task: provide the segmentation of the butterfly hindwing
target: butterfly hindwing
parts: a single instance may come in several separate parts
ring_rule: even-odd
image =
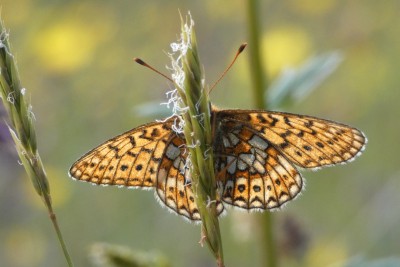
[[[292,199],[301,191],[302,185],[302,179],[300,174],[292,164],[260,135],[245,128],[236,122],[223,124],[218,133],[220,140],[216,142],[215,150],[216,160],[216,169],[219,179],[219,186],[222,196],[223,201],[229,204],[245,209],[271,209],[280,207],[283,204]]]
[[[192,189],[192,183],[190,169],[186,160],[188,152],[184,139],[175,136],[167,146],[159,168],[157,187],[157,193],[162,202],[163,202],[169,207],[177,212],[178,214],[195,221],[200,220],[200,214],[195,199],[194,193]],[[217,214],[219,215],[223,212],[224,208],[219,195],[217,195],[216,204]]]
[[[161,201],[168,207],[175,211],[179,214],[193,220],[199,220],[200,216],[196,205],[191,187],[191,181],[189,169],[186,165],[186,159],[187,153],[184,148],[185,142],[183,139],[176,136],[168,144],[164,152],[164,157],[162,157],[158,171],[157,178],[157,187],[156,192]]]

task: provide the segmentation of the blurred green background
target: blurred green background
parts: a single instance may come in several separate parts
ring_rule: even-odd
[[[75,266],[91,266],[89,256],[93,243],[106,242],[144,251],[158,251],[164,254],[174,266],[215,266],[207,248],[200,248],[200,228],[170,213],[155,201],[152,192],[95,186],[73,181],[66,175],[70,165],[84,153],[106,139],[159,117],[141,115],[143,104],[166,101],[165,92],[171,88],[166,80],[134,63],[132,57],[140,57],[161,70],[170,63],[166,53],[170,43],[176,41],[180,28],[179,10],[184,14],[190,9],[195,21],[200,54],[208,83],[213,83],[230,61],[239,45],[248,39],[245,1],[95,1],[1,0],[2,18],[10,32],[13,51],[16,56],[23,86],[28,89],[35,116],[39,149],[49,177],[55,210]],[[321,87],[300,103],[289,107],[285,111],[312,115],[347,123],[364,131],[370,140],[364,155],[350,164],[313,172],[302,171],[306,181],[306,189],[301,196],[274,215],[277,248],[282,266],[347,266],[349,261],[367,261],[400,256],[400,141],[399,103],[400,33],[400,2],[395,0],[381,1],[288,0],[263,2],[260,6],[263,62],[271,80],[287,66],[297,66],[312,55],[334,50],[342,51],[345,60]],[[0,266],[67,266],[45,209],[21,166],[2,124],[0,143]],[[262,252],[257,213],[239,212],[231,208],[221,222],[226,266],[260,266]],[[253,105],[248,56],[245,52],[230,72],[212,93],[213,102],[222,107],[250,109]]]

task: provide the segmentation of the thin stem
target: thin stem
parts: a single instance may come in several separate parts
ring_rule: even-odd
[[[52,222],[54,229],[56,233],[61,247],[65,258],[69,267],[73,267],[73,263],[69,254],[68,250],[61,232],[61,230],[58,224],[56,215],[53,211],[53,209],[51,203],[51,198],[50,200],[49,195],[46,194],[44,198],[45,198],[46,208],[47,206],[49,216]]]
[[[265,77],[261,61],[260,43],[259,28],[259,15],[257,12],[258,8],[258,0],[247,0],[248,21],[249,43],[250,65],[253,84],[253,89],[254,93],[253,95],[256,108],[260,109],[264,109],[266,108],[264,96],[268,83],[268,77]]]
[[[268,78],[265,74],[261,61],[260,40],[259,31],[260,33],[259,25],[260,25],[258,12],[259,8],[259,1],[255,0],[248,0],[247,2],[249,41],[250,66],[253,84],[253,95],[256,108],[261,109],[266,109],[265,93],[268,87]],[[275,267],[278,265],[277,261],[275,241],[273,227],[273,216],[268,210],[260,216],[259,224],[260,222],[262,234],[261,233],[262,240],[261,244],[262,252],[262,266]]]

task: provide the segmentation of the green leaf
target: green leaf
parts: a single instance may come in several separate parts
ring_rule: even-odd
[[[296,69],[292,68],[285,69],[280,76],[275,79],[268,90],[267,99],[266,97],[267,106],[273,109],[285,105],[291,104],[302,101],[307,96],[314,90],[336,69],[343,59],[343,56],[337,51],[312,57],[306,61],[303,65]]]

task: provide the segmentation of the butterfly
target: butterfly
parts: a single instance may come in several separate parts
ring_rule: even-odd
[[[309,116],[288,113],[259,110],[222,110],[212,107],[211,122],[214,126],[213,147],[215,165],[217,198],[216,205],[218,215],[224,211],[224,204],[231,205],[247,210],[255,210],[276,209],[294,198],[302,191],[303,179],[297,168],[314,169],[351,161],[364,150],[367,139],[362,132],[352,127],[332,121]],[[154,188],[157,196],[168,208],[190,220],[196,221],[201,220],[192,189],[190,169],[186,163],[188,154],[184,135],[173,130],[178,118],[173,116],[164,121],[148,123],[121,134],[105,142],[87,153],[74,163],[68,172],[72,178],[98,185],[114,185],[122,187],[145,188]]]

